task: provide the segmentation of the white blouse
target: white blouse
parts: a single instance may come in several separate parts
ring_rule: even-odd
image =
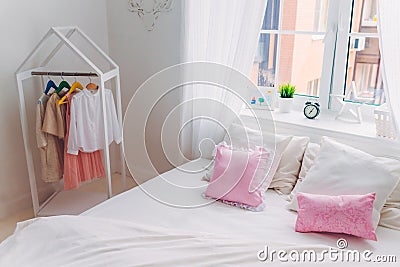
[[[108,135],[108,144],[105,144],[104,139],[104,127],[101,109],[101,105],[100,91],[93,94],[88,89],[84,89],[72,97],[72,101],[70,109],[70,123],[68,145],[67,153],[77,155],[79,150],[85,152],[93,152],[99,150],[104,149],[106,145],[110,145],[114,140],[117,144],[121,142],[122,138],[121,130],[118,121],[112,91],[105,88],[106,112]]]

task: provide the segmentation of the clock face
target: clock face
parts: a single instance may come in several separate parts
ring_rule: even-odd
[[[319,110],[316,106],[311,104],[312,105],[307,105],[304,109],[304,114],[307,118],[312,119],[316,118],[319,114]]]

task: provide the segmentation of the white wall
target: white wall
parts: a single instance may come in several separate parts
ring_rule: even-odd
[[[15,211],[31,206],[31,198],[19,116],[15,79],[14,72],[35,45],[51,26],[77,25],[91,37],[98,45],[108,52],[108,38],[106,8],[106,0],[34,0],[21,0],[17,1],[7,0],[0,0],[0,19],[0,76],[1,86],[0,109],[0,219]],[[37,88],[38,83],[27,84],[34,88],[26,88],[28,97],[26,99],[29,103],[28,111],[30,115],[34,114],[34,106],[37,95],[41,88]],[[80,63],[67,56],[63,62],[70,66]],[[35,154],[35,163],[38,163],[37,154]],[[40,185],[42,193],[44,187]],[[32,115],[29,120],[34,120]],[[32,130],[31,138],[34,137]]]
[[[142,22],[137,15],[128,11],[128,5],[126,0],[107,0],[108,23],[110,55],[119,64],[121,73],[121,84],[124,110],[125,110],[131,98],[140,85],[152,75],[165,68],[176,64],[180,62],[180,40],[181,18],[181,0],[175,0],[173,8],[170,12],[160,15],[156,23],[154,30],[150,32],[146,30]],[[163,98],[161,102],[157,105],[148,122],[147,129],[146,143],[148,146],[149,155],[159,172],[163,172],[167,170],[171,169],[171,165],[167,162],[161,149],[160,135],[161,127],[166,115],[179,102],[179,92],[176,91]],[[137,125],[133,122],[125,123],[131,127],[137,127],[137,130],[143,130],[143,125]],[[143,1],[148,5],[152,0]],[[125,148],[135,150],[134,146]],[[144,169],[142,175],[147,175]],[[177,121],[176,121],[175,127],[179,126]],[[125,139],[130,138],[125,135]]]
[[[176,64],[180,62],[180,38],[181,16],[180,8],[181,0],[175,0],[173,11],[160,15],[153,31],[148,32],[137,15],[132,13],[127,10],[128,5],[126,0],[71,0],[67,1],[55,0],[18,1],[0,0],[0,31],[1,35],[0,50],[0,79],[2,86],[0,102],[0,219],[14,212],[31,206],[31,198],[20,122],[15,79],[15,71],[32,49],[51,26],[58,26],[77,25],[85,32],[120,65],[121,75],[121,84],[124,110],[135,91],[147,78],[166,67]],[[148,127],[150,133],[147,140],[150,156],[160,173],[172,168],[165,159],[161,150],[159,133],[165,116],[178,102],[179,92],[174,92],[164,98],[156,108],[149,121]],[[40,84],[37,80],[26,84],[25,90],[30,124],[30,141],[34,146],[34,116],[36,99],[42,90]],[[61,51],[63,64],[53,64],[53,68],[70,69],[83,69],[82,64],[65,51]],[[34,149],[35,170],[38,177],[40,173],[38,151]],[[39,181],[38,183],[42,198],[49,192],[49,187]],[[112,160],[113,170],[119,168],[118,160]]]

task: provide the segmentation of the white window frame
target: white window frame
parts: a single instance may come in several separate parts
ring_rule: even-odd
[[[275,73],[275,87],[279,87],[280,56],[282,35],[308,35],[315,40],[324,39],[325,44],[322,69],[320,81],[320,87],[319,96],[296,95],[295,101],[299,103],[305,102],[311,99],[318,99],[320,104],[321,108],[325,110],[330,109],[335,111],[340,108],[339,104],[334,101],[331,95],[339,95],[344,94],[345,83],[347,68],[348,41],[350,37],[380,38],[377,33],[351,33],[350,31],[353,0],[330,0],[329,2],[327,23],[326,28],[326,32],[302,31],[294,30],[282,30],[283,10],[285,0],[280,0],[278,29],[265,30],[261,30],[259,34],[275,34],[277,37],[277,46],[276,57],[277,59]],[[365,109],[369,114],[376,107],[373,105],[367,105]]]
[[[278,29],[273,29],[267,30],[263,29],[260,31],[260,35],[265,34],[275,34],[277,37],[277,46],[276,57],[277,59],[275,73],[275,81],[274,81],[276,89],[279,85],[280,57],[282,35],[308,35],[315,40],[320,40],[322,39],[329,40],[325,38],[331,34],[336,35],[337,31],[338,18],[340,1],[334,0],[329,1],[327,25],[326,32],[305,31],[297,30],[282,30],[283,12],[284,0],[280,0],[279,10]],[[329,99],[331,83],[335,52],[335,42],[326,42],[325,43],[323,63],[320,81],[320,93],[319,97],[313,96],[300,95],[296,94],[297,101],[306,101],[310,99],[319,99],[320,104],[322,109],[329,109]]]
[[[331,91],[332,89],[332,94],[339,95],[344,94],[345,83],[346,79],[348,54],[348,42],[349,38],[354,37],[375,38],[379,38],[379,33],[352,33],[350,24],[353,0],[340,0],[341,3],[339,7],[338,22],[338,28],[336,46],[336,54],[334,64],[332,84]],[[329,108],[334,110],[338,110],[338,104],[333,101],[329,103]],[[365,109],[370,113],[376,106],[374,105],[366,105]]]

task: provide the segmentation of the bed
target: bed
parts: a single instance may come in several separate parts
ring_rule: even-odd
[[[203,172],[184,173],[179,169],[173,169],[162,176],[153,179],[138,187],[117,196],[85,212],[79,216],[65,216],[49,218],[39,218],[18,224],[15,234],[0,245],[0,266],[208,266],[225,265],[250,266],[264,264],[283,264],[275,257],[273,263],[269,257],[264,263],[261,259],[267,245],[269,250],[300,251],[313,249],[318,253],[326,249],[331,248],[343,251],[337,247],[337,241],[344,238],[348,245],[346,250],[372,251],[371,259],[378,255],[394,256],[390,260],[400,260],[399,244],[400,232],[379,226],[377,230],[378,242],[338,234],[298,233],[294,231],[296,213],[286,209],[287,200],[271,189],[266,192],[266,209],[261,212],[248,211],[216,202],[208,205],[206,200],[201,195],[207,183],[202,180]],[[162,192],[170,203],[205,204],[196,208],[177,208],[150,197],[145,191]],[[195,170],[209,165],[209,160],[198,160],[182,166],[188,170]],[[201,186],[196,190],[177,192],[172,191],[171,182],[186,187]],[[356,264],[351,261],[350,266]]]

